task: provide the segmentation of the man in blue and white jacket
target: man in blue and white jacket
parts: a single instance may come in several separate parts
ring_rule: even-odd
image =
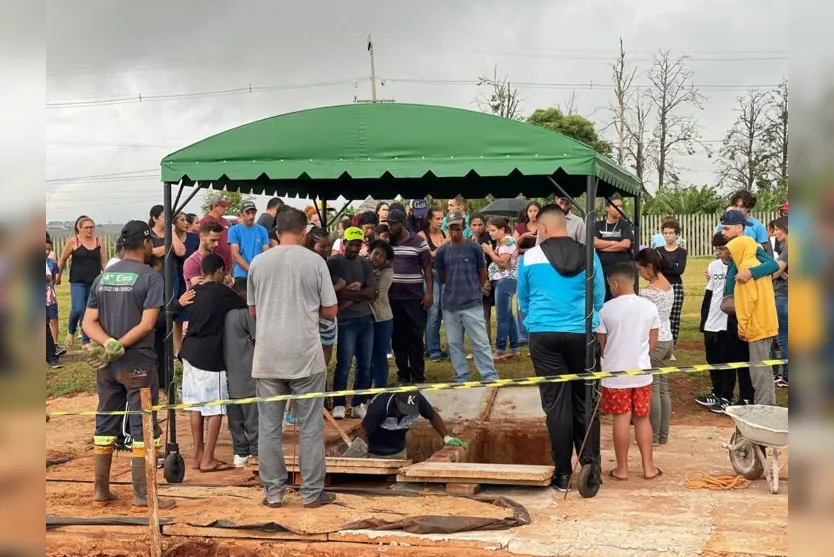
[[[541,210],[538,217],[538,235],[543,242],[525,253],[518,266],[518,301],[529,336],[529,350],[537,376],[547,376],[581,372],[585,370],[585,294],[586,290],[585,247],[568,236],[565,212],[556,205],[549,205]],[[574,447],[579,452],[588,425],[587,418],[590,413],[588,391],[594,386],[581,381],[571,381],[562,383],[548,383],[539,386],[555,465],[554,488],[560,491],[568,491],[572,471],[571,462]],[[593,331],[597,327],[605,296],[605,281],[600,261],[594,254],[594,298]],[[599,423],[597,419],[584,452],[579,458],[582,465],[599,463]]]

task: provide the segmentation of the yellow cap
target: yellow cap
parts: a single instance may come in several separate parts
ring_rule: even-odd
[[[355,227],[351,227],[346,229],[344,235],[344,241],[347,242],[358,240],[363,242],[365,238],[364,233],[361,228]]]

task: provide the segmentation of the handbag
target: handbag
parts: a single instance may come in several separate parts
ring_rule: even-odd
[[[734,295],[728,295],[724,296],[720,304],[720,308],[723,313],[730,315],[735,315],[736,313],[735,303],[734,299]]]

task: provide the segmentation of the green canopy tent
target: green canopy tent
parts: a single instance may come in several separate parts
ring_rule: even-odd
[[[161,164],[166,219],[183,208],[202,187],[255,194],[302,196],[320,199],[323,205],[341,195],[350,200],[368,197],[389,198],[397,194],[406,198],[463,196],[476,199],[491,194],[497,197],[545,197],[555,193],[572,198],[586,193],[587,268],[593,269],[593,236],[596,196],[609,197],[615,194],[635,198],[634,226],[638,228],[639,200],[643,185],[637,177],[580,141],[528,124],[464,109],[399,103],[375,103],[324,107],[275,116],[224,131],[164,157]],[[593,337],[590,324],[593,305],[593,278],[589,275],[586,303],[587,368],[594,366]],[[173,261],[166,255],[165,266],[167,304],[173,299]],[[171,337],[172,315],[166,311],[169,333],[166,337],[166,365],[174,369]],[[176,206],[186,186],[194,189],[180,207]],[[166,254],[170,254],[170,229],[166,229]],[[179,184],[179,193],[172,204],[172,186]],[[326,210],[321,219],[326,226]]]

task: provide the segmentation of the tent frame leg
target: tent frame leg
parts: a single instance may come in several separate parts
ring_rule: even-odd
[[[586,342],[585,353],[585,371],[594,371],[596,366],[596,339],[593,329],[595,264],[594,233],[595,221],[595,206],[598,183],[595,176],[587,176],[586,181],[586,212],[585,216],[586,232],[586,266],[585,319],[585,338]]]
[[[174,311],[172,306],[175,293],[174,288],[174,279],[175,263],[172,251],[172,229],[170,223],[173,215],[172,210],[172,184],[167,182],[163,184],[163,202],[165,223],[164,240],[165,253],[164,260],[164,305],[166,331],[164,343],[165,353],[164,357],[165,375],[169,380],[169,384],[161,387],[168,389],[168,404],[176,404],[176,390],[174,378],[173,330]],[[179,449],[176,434],[176,413],[172,409],[168,414],[168,438],[165,451],[166,456],[171,453],[178,453]],[[198,188],[195,189],[190,198],[195,194]]]
[[[547,176],[548,179],[562,197],[567,199],[572,203],[570,204],[583,214],[583,217],[585,213],[576,201],[574,197],[570,196],[563,187],[550,176]]]

